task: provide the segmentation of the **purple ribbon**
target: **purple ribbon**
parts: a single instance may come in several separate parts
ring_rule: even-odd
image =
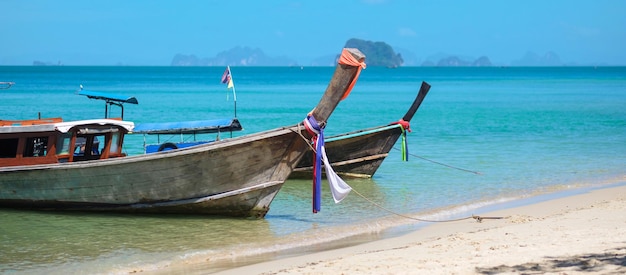
[[[322,146],[324,146],[324,140],[323,129],[319,125],[316,119],[312,115],[308,115],[304,122],[305,127],[309,133],[313,136],[312,140],[315,147],[315,154],[313,162],[313,176],[314,174],[313,183],[313,213],[317,213],[321,210],[322,174],[321,168],[322,154]]]

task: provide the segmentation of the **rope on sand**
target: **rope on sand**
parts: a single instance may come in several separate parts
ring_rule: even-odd
[[[424,222],[430,222],[434,223],[445,222],[452,222],[465,220],[470,219],[474,219],[479,223],[486,219],[503,219],[506,217],[486,217],[473,215],[466,217],[454,219],[442,220],[432,220],[412,217],[399,213],[393,211],[380,205],[368,198],[363,195],[353,188],[352,187],[352,191],[356,193],[356,194],[370,203],[375,206],[381,209],[394,215],[413,220]]]

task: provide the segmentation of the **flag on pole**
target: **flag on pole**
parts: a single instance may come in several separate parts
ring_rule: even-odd
[[[221,81],[223,84],[227,84],[227,88],[229,89],[234,87],[234,85],[232,77],[229,66],[228,65],[224,73],[223,74]]]

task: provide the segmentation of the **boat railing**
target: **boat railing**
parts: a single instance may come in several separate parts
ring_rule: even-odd
[[[233,132],[243,130],[241,124],[237,118],[230,119],[220,119],[208,120],[188,121],[149,123],[136,124],[131,134],[142,134],[144,138],[144,153],[152,153],[162,151],[168,149],[176,149],[194,146],[214,141],[219,140],[222,133],[230,133],[230,137],[233,138]],[[202,139],[198,140],[197,137],[206,134],[216,134],[217,136],[213,139]],[[151,143],[147,141],[147,135],[153,135],[157,137],[157,143]],[[171,141],[177,137],[180,137],[180,141]],[[161,136],[166,138],[162,141]]]

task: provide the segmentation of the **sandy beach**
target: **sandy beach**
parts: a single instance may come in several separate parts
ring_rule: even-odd
[[[626,186],[622,185],[597,189],[573,195],[482,214],[481,217],[501,217],[501,219],[485,219],[480,222],[472,219],[443,223],[435,223],[409,234],[350,247],[276,260],[223,271],[217,274],[622,274],[626,273]]]

